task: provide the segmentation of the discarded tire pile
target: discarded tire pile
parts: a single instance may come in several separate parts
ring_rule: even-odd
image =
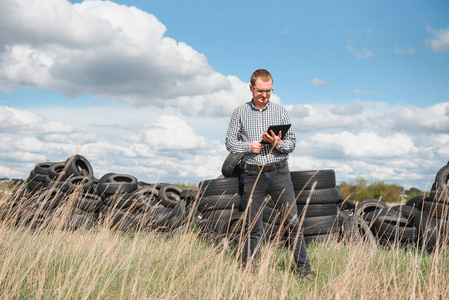
[[[355,217],[361,217],[365,221],[374,237],[382,244],[391,245],[416,245],[428,251],[433,251],[437,248],[448,243],[449,225],[449,201],[448,194],[449,164],[440,169],[435,178],[435,181],[430,192],[430,196],[420,196],[410,199],[406,204],[388,207],[386,203],[379,199],[367,199],[360,202],[355,210]]]
[[[62,162],[47,162],[39,163],[34,167],[26,181],[23,189],[7,203],[3,203],[0,208],[0,217],[5,223],[16,226],[30,227],[34,229],[53,228],[72,230],[79,229],[90,229],[96,226],[104,226],[111,229],[122,231],[127,231],[143,229],[167,232],[183,225],[185,218],[185,202],[180,200],[181,189],[175,185],[166,184],[139,186],[137,179],[131,175],[110,173],[103,175],[99,180],[94,177],[93,168],[86,158],[80,155],[75,155]]]
[[[196,201],[190,204],[196,209],[196,214],[200,220],[197,226],[207,233],[213,233],[219,236],[226,236],[232,240],[236,239],[241,232],[242,214],[240,207],[241,198],[239,181],[237,177],[221,178],[202,181],[199,185],[201,189],[200,194]]]
[[[231,154],[225,160],[220,178],[201,181],[198,190],[184,190],[168,183],[149,185],[140,184],[135,177],[125,174],[107,173],[98,179],[94,177],[93,167],[82,155],[75,155],[62,162],[43,162],[36,165],[20,190],[7,203],[0,204],[0,219],[6,224],[37,229],[51,229],[55,228],[67,230],[90,229],[98,226],[120,231],[147,230],[170,233],[186,224],[196,224],[201,232],[234,240],[241,237],[243,219],[240,205],[241,194],[239,162],[242,156]],[[334,237],[351,241],[366,241],[374,247],[379,243],[385,245],[417,245],[431,252],[448,242],[449,226],[449,198],[448,193],[449,163],[436,174],[429,196],[413,198],[403,205],[389,207],[380,199],[366,199],[357,204],[343,200],[336,186],[335,172],[331,170],[291,171],[291,179],[294,187],[301,228],[307,244],[313,241],[324,241]],[[262,213],[265,240],[284,239],[282,222],[276,200],[268,196]]]

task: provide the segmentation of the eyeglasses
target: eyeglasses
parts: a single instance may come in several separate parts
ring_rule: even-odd
[[[253,86],[252,87],[253,89],[256,93],[261,94],[265,93],[270,94],[271,94],[274,89],[262,90],[260,90],[256,88]]]

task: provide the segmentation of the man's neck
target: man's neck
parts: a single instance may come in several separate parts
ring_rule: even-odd
[[[263,110],[268,104],[270,102],[268,102],[264,105],[263,106],[259,106],[255,104],[254,99],[252,99],[252,103],[254,106],[255,107],[259,110]]]

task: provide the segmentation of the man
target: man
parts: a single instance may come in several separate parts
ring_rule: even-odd
[[[290,124],[290,119],[287,111],[283,106],[269,101],[272,91],[273,78],[267,70],[259,69],[252,74],[249,87],[252,94],[252,100],[236,108],[231,117],[225,141],[226,147],[231,153],[244,153],[242,160],[242,172],[240,180],[243,186],[241,209],[246,210],[245,231],[245,247],[243,253],[243,262],[246,268],[255,269],[263,228],[262,212],[267,194],[270,195],[286,220],[284,224],[289,230],[289,244],[293,250],[298,274],[302,277],[306,277],[312,274],[303,235],[299,230],[299,221],[294,191],[287,162],[288,156],[295,148],[296,139],[293,131],[290,127],[282,140],[282,132],[276,134],[272,131],[266,132],[270,125],[277,125]]]

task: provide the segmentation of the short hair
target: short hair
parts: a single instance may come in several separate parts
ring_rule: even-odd
[[[265,82],[272,81],[273,81],[273,79],[271,75],[267,70],[263,69],[259,69],[255,71],[254,72],[251,77],[251,81],[250,82],[252,86],[254,86],[256,82],[257,79],[260,79]]]

